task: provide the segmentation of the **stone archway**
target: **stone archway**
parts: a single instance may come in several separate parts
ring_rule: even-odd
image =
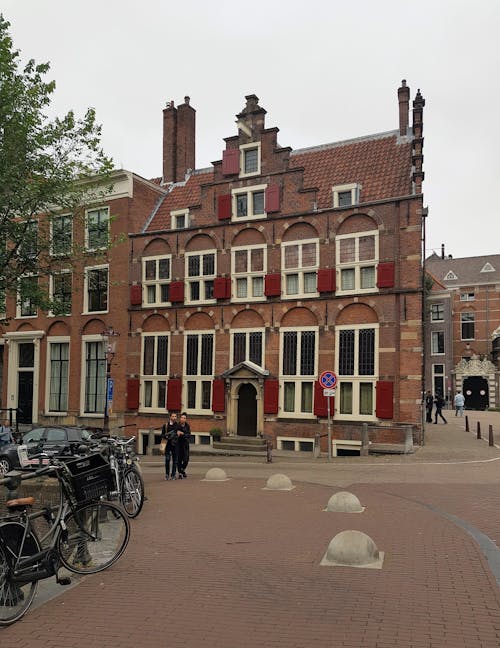
[[[485,359],[481,360],[477,355],[473,355],[469,360],[463,359],[457,364],[454,371],[455,375],[455,390],[461,389],[466,399],[466,406],[475,409],[483,409],[486,407],[495,407],[497,402],[496,395],[496,379],[498,375],[498,371],[493,363]],[[466,394],[465,387],[467,383],[470,394]]]

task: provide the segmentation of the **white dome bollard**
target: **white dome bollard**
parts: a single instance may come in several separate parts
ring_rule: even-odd
[[[226,473],[223,469],[215,467],[208,470],[203,481],[229,481]]]
[[[352,493],[345,491],[339,491],[330,497],[325,511],[355,513],[360,513],[364,511],[366,507],[362,507],[358,498]]]
[[[266,483],[265,490],[272,490],[289,491],[295,488],[292,483],[289,477],[283,474],[278,473],[269,477]]]
[[[374,541],[366,534],[360,531],[352,530],[346,530],[336,535],[330,542],[326,552],[320,564],[323,566],[347,566],[361,568],[381,569],[383,564],[384,552],[379,551]]]

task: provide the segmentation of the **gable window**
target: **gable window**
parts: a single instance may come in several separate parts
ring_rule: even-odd
[[[87,212],[86,231],[86,246],[88,250],[96,250],[105,248],[108,246],[109,238],[109,208],[105,207],[105,208],[90,210]]]
[[[188,411],[202,413],[211,409],[211,404],[214,356],[214,334],[210,332],[200,332],[196,333],[191,333],[185,336],[185,370],[184,372],[186,380],[185,385],[186,392],[184,400]]]
[[[263,298],[264,294],[264,278],[266,271],[266,263],[267,251],[265,246],[247,246],[249,247],[232,248],[231,252],[232,258],[232,275],[235,286],[233,297],[234,301],[244,301]]]
[[[68,271],[52,274],[50,280],[50,294],[53,304],[51,314],[54,315],[66,315],[71,313],[72,303],[72,273]]]
[[[461,340],[473,340],[475,337],[475,313],[471,312],[462,312],[460,316],[461,320]]]
[[[252,143],[240,146],[240,177],[251,176],[260,174],[260,142],[256,143]]]
[[[249,361],[259,366],[263,366],[263,348],[264,330],[254,329],[256,330],[236,331],[231,331],[231,365],[235,366],[245,361]]]
[[[378,261],[378,231],[372,231],[354,234],[342,235],[337,237],[336,246],[337,263],[340,275],[340,287],[337,292],[342,293],[373,291],[376,286],[376,265]]]
[[[444,331],[435,331],[431,333],[431,354],[435,355],[445,354],[444,339]]]
[[[460,293],[460,301],[474,301],[475,299],[475,293],[473,292],[462,292],[464,293]]]
[[[85,312],[104,312],[108,310],[108,266],[97,266],[95,267],[86,268],[85,273]]]
[[[141,409],[153,411],[164,411],[166,404],[166,396],[169,359],[169,336],[165,334],[142,334],[142,363],[141,382],[142,390]]]
[[[248,187],[240,189],[232,189],[232,210],[233,220],[243,220],[264,218],[266,216],[265,207],[265,190],[267,185],[260,185],[258,186]]]
[[[200,253],[190,253],[186,254],[187,295],[186,303],[193,303],[214,301],[213,293],[214,289],[214,281],[216,273],[216,250]]]
[[[189,210],[177,210],[171,212],[171,229],[184,229],[189,227]]]
[[[51,253],[53,256],[66,255],[71,254],[72,248],[72,216],[69,214],[54,216],[51,223]]]
[[[149,257],[142,258],[143,284],[143,305],[164,305],[169,302],[169,288],[171,277],[171,255],[165,255],[167,256]]]
[[[17,305],[16,314],[17,317],[33,317],[37,315],[36,297],[38,290],[38,277],[34,276],[25,276],[20,279],[18,285]]]
[[[281,337],[280,384],[281,415],[288,417],[311,417],[313,413],[313,397],[315,377],[317,373],[317,329],[281,329],[280,333]]]
[[[431,304],[431,321],[443,321],[444,319],[444,305],[441,303],[437,304]]]
[[[337,372],[339,376],[339,388],[337,410],[338,415],[351,418],[373,417],[375,404],[375,388],[378,372],[378,326],[354,325],[356,326],[338,326],[336,332],[336,354]]]
[[[284,293],[286,296],[301,297],[299,296],[309,297],[317,295],[317,278],[319,251],[319,242],[316,240],[307,240],[300,243],[296,242],[282,244],[282,264],[284,279]]]
[[[68,409],[69,373],[69,340],[58,338],[53,340],[49,338],[48,342],[49,346],[49,369],[48,404],[47,411],[53,413],[66,413]]]
[[[102,340],[84,340],[84,347],[85,386],[84,391],[84,413],[89,414],[97,414],[101,416],[104,412],[105,405],[106,361],[104,351],[104,344]]]
[[[456,274],[451,270],[446,274],[446,275],[443,280],[448,281],[457,280],[458,278]]]
[[[332,187],[333,197],[333,208],[344,207],[348,207],[359,203],[359,185],[354,183],[336,186]]]

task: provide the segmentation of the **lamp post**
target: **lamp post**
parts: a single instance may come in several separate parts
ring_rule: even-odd
[[[105,349],[106,368],[105,401],[103,427],[103,434],[109,436],[109,414],[111,413],[112,407],[114,384],[111,375],[111,364],[115,355],[116,345],[116,339],[119,335],[119,333],[115,332],[112,326],[109,326],[101,333]]]

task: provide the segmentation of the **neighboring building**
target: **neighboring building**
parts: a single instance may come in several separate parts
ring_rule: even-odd
[[[426,273],[433,279],[433,286],[427,297],[427,306],[426,383],[435,393],[439,390],[451,401],[458,388],[463,391],[466,401],[466,409],[481,409],[499,405],[500,336],[500,255],[493,255],[463,258],[445,257],[443,245],[441,256],[434,254],[425,260]]]
[[[364,422],[384,441],[401,423],[413,426],[415,441],[421,440],[422,340],[423,282],[421,249],[423,212],[422,195],[423,99],[419,91],[413,103],[413,126],[409,127],[409,89],[404,81],[398,91],[399,129],[301,150],[279,146],[278,128],[265,126],[265,112],[255,95],[247,95],[245,108],[237,115],[237,133],[226,138],[222,158],[205,169],[195,169],[195,112],[188,99],[176,108],[172,101],[163,112],[163,178],[149,182],[127,173],[128,191],[121,200],[109,199],[112,231],[128,233],[127,241],[106,252],[108,300],[94,312],[94,300],[101,299],[83,282],[78,292],[73,291],[71,318],[17,314],[4,337],[9,343],[8,402],[20,405],[25,370],[33,379],[33,421],[60,418],[77,424],[97,417],[103,409],[104,351],[101,333],[110,323],[120,335],[111,371],[116,385],[110,427],[136,425],[141,450],[152,443],[169,409],[186,410],[197,435],[219,427],[224,435],[270,436],[279,447],[307,447],[316,434],[327,436],[327,401],[317,379],[324,370],[334,370],[340,379],[332,408],[334,437],[357,435]],[[68,405],[55,412],[54,404],[67,388]],[[80,272],[82,277],[102,269],[92,261]]]

